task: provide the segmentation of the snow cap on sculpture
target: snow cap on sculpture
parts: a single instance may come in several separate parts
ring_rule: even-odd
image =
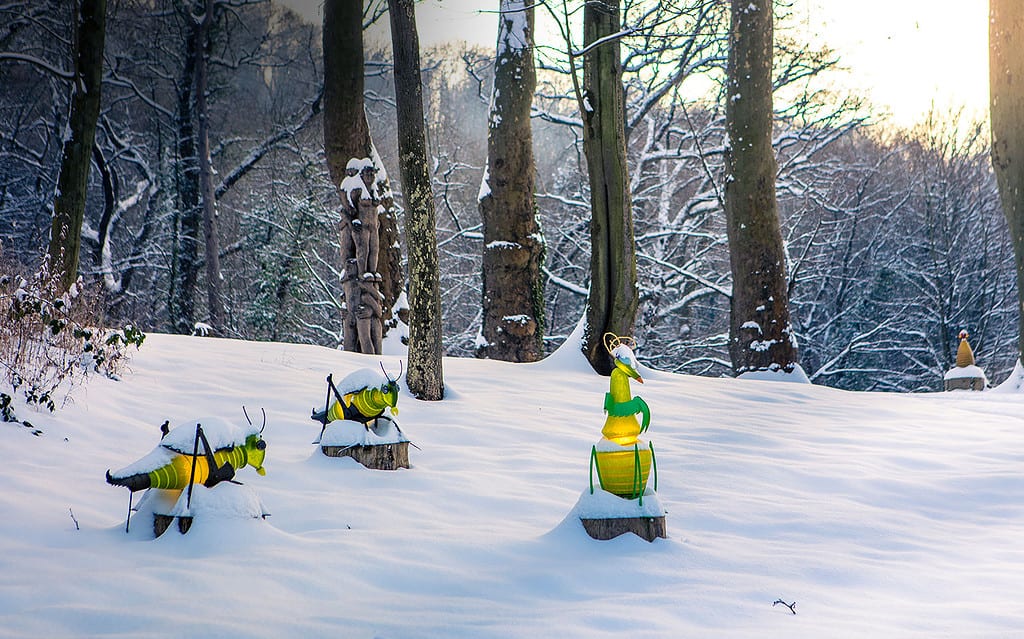
[[[635,343],[632,338],[620,338],[616,337],[614,346],[610,349],[609,353],[613,359],[615,366],[624,372],[629,377],[643,384],[643,380],[637,370],[639,365],[633,350]]]

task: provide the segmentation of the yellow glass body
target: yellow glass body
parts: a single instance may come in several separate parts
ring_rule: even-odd
[[[153,488],[168,489],[182,489],[188,486],[192,474],[193,456],[183,454],[175,454],[168,463],[148,473]],[[217,467],[229,462],[236,471],[247,465],[252,465],[261,476],[266,474],[263,464],[265,457],[265,448],[258,448],[256,443],[260,441],[259,435],[250,435],[244,445],[217,451],[212,454]],[[195,459],[195,473],[192,484],[204,484],[210,475],[208,459],[200,453]]]
[[[635,498],[643,494],[646,487],[651,467],[651,450],[643,441],[637,441],[638,451],[632,445],[616,451],[597,451],[595,457],[599,478],[602,489],[625,498]],[[637,451],[639,455],[639,468],[637,464]]]
[[[393,415],[397,415],[399,411],[396,407],[397,399],[397,393],[389,394],[376,387],[370,387],[357,391],[342,395],[342,403],[335,399],[328,409],[327,416],[328,422],[345,419],[345,407],[352,406],[364,417],[370,419],[382,415],[386,409]]]

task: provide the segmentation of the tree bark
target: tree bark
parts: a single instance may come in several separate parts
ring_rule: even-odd
[[[777,166],[772,145],[773,99],[772,94],[773,34],[773,8],[771,0],[732,0],[726,108],[727,130],[725,204],[733,285],[731,299],[729,350],[734,373],[763,370],[792,371],[798,362],[796,344],[790,324],[785,256],[778,215],[775,188]]]
[[[91,159],[101,100],[101,85],[105,29],[106,0],[83,0],[74,3],[75,73],[73,83],[67,136],[63,144],[57,192],[54,200],[48,256],[52,275],[60,279],[63,289],[68,289],[77,279],[79,258],[81,250],[81,231],[84,219]]]
[[[441,400],[443,396],[441,309],[434,206],[429,173],[424,124],[418,41],[413,0],[389,0],[392,42],[394,58],[400,167],[406,212],[406,235],[408,244],[410,317],[407,386],[413,395],[422,400]]]
[[[584,127],[584,150],[587,160],[592,206],[591,235],[591,281],[588,301],[583,351],[594,370],[603,375],[609,375],[614,365],[604,346],[603,336],[607,331],[624,336],[633,334],[639,301],[636,272],[636,260],[630,190],[626,154],[624,94],[619,40],[615,37],[596,45],[599,40],[620,32],[620,4],[618,0],[587,0],[584,10],[584,88],[582,111]]]
[[[197,50],[195,72],[195,114],[197,122],[199,180],[205,245],[206,283],[209,320],[215,335],[224,335],[225,315],[221,292],[220,245],[217,227],[216,203],[213,180],[213,171],[209,138],[209,111],[207,103],[208,81],[208,57],[211,45],[210,33],[214,12],[214,0],[202,0],[202,19],[193,23],[196,34]]]
[[[991,155],[1003,211],[1009,228],[1015,259],[1018,300],[1018,358],[1024,362],[1024,55],[1024,6],[1017,0],[990,0],[990,97],[992,150]]]
[[[199,265],[199,237],[201,230],[199,171],[196,152],[194,122],[193,84],[199,46],[195,29],[186,28],[185,61],[178,87],[176,161],[175,177],[177,196],[174,225],[176,236],[173,249],[168,309],[172,330],[180,334],[191,334],[195,327],[195,296],[198,285]]]
[[[322,31],[324,63],[324,105],[323,122],[325,154],[330,175],[337,188],[345,178],[345,168],[348,160],[370,157],[371,147],[369,130],[363,103],[364,81],[364,62],[362,28],[362,0],[325,0]]]
[[[650,542],[658,538],[667,538],[667,530],[666,519],[663,515],[659,517],[597,518],[581,519],[581,523],[590,537],[597,540],[606,540],[613,539],[623,534],[632,533]]]
[[[483,298],[482,342],[477,353],[479,357],[518,362],[538,361],[543,355],[544,302],[541,269],[544,253],[544,242],[538,219],[534,191],[534,163],[530,114],[536,79],[533,57],[534,9],[524,0],[501,0],[488,140],[488,163],[479,203],[484,235],[484,247],[482,264]]]
[[[325,456],[334,457],[351,457],[367,468],[383,470],[395,470],[399,468],[410,468],[408,448],[409,441],[392,443],[368,445],[338,446],[322,446],[321,450]]]

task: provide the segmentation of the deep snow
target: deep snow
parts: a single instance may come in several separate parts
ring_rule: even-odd
[[[0,636],[5,637],[530,637],[921,637],[1018,637],[1024,625],[1024,440],[1021,393],[1012,392],[909,394],[849,393],[812,385],[689,377],[642,369],[644,385],[632,384],[653,411],[647,438],[658,448],[659,503],[666,509],[669,539],[648,543],[632,535],[601,543],[586,536],[573,510],[587,488],[590,446],[599,439],[608,380],[591,372],[577,351],[569,347],[534,365],[446,358],[444,402],[418,402],[403,392],[398,419],[406,435],[423,450],[410,449],[411,470],[367,471],[350,458],[325,458],[311,443],[321,428],[308,415],[323,402],[325,374],[340,378],[357,368],[399,370],[399,356],[357,356],[319,347],[152,334],[120,382],[96,378],[56,415],[20,412],[44,432],[39,438],[17,425],[0,424]],[[155,540],[141,511],[124,532],[128,490],[106,485],[103,472],[133,463],[155,447],[163,420],[176,424],[213,414],[243,424],[242,405],[253,415],[267,409],[265,477],[246,467],[237,476],[247,494],[271,514],[268,519],[198,517],[186,536],[173,528]],[[773,601],[797,602],[796,615]]]

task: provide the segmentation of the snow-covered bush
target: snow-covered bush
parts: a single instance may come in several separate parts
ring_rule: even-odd
[[[15,266],[0,262],[0,414],[0,421],[20,421],[14,411],[14,396],[19,395],[26,404],[42,407],[52,412],[66,401],[71,391],[91,374],[98,373],[115,379],[126,363],[130,346],[140,347],[145,337],[142,332],[130,325],[115,330],[104,325],[99,290],[93,291],[83,284],[81,278],[65,292],[61,291],[59,278],[52,277],[44,267],[29,278],[19,275]]]

